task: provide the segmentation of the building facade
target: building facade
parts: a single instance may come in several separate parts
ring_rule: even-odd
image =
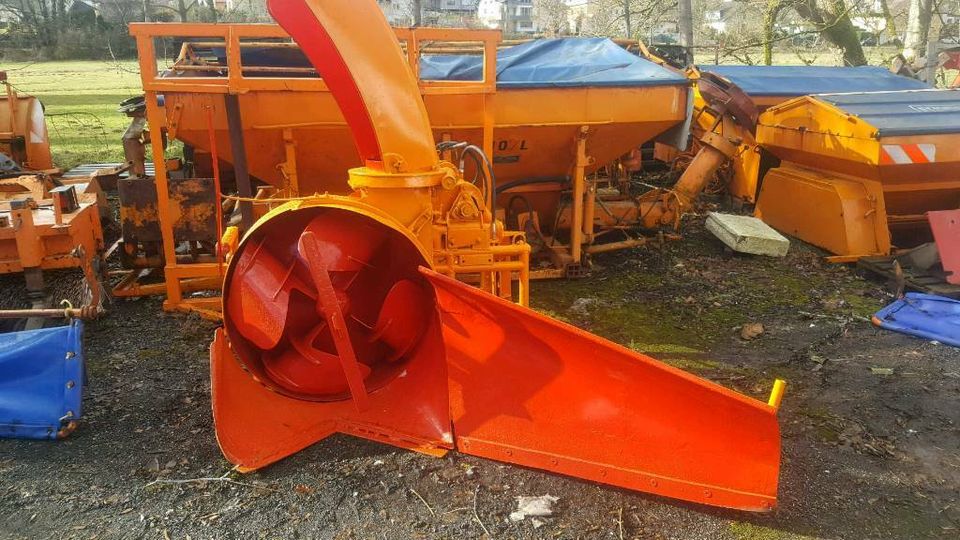
[[[480,0],[420,0],[421,18],[421,25],[428,26],[469,27],[477,25],[477,7]],[[415,16],[416,4],[415,0],[377,0],[380,6],[391,25],[404,27],[414,25],[416,20]]]
[[[433,26],[456,27],[473,27],[478,25],[477,13],[479,0],[422,0],[424,12],[423,17],[423,24]]]
[[[508,36],[518,36],[532,34],[537,32],[534,16],[533,0],[480,0],[477,9],[477,16],[482,25],[489,28],[499,28]]]

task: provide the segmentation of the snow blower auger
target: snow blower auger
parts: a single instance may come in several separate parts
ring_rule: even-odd
[[[218,440],[226,457],[245,472],[269,465],[338,431],[440,457],[450,450],[704,504],[754,511],[770,511],[776,504],[780,449],[777,411],[783,384],[776,384],[770,404],[753,400],[495,296],[491,283],[525,272],[527,245],[492,218],[483,192],[438,158],[414,76],[376,3],[370,0],[269,0],[269,11],[301,46],[338,100],[366,165],[350,171],[351,197],[321,195],[288,203],[267,213],[230,252],[223,293],[224,324],[211,345],[212,401]],[[471,278],[487,291],[459,282],[455,277]]]

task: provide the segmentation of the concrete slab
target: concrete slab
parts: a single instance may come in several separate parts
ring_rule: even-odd
[[[706,228],[732,250],[742,253],[779,257],[784,257],[788,253],[790,241],[758,218],[748,216],[714,213],[710,213],[706,221]]]

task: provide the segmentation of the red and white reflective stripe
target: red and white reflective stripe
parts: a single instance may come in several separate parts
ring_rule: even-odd
[[[913,164],[932,163],[936,161],[936,145],[932,144],[906,144],[888,145],[882,145],[880,160],[881,164]]]

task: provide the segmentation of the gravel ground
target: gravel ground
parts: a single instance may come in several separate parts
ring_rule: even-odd
[[[436,459],[345,436],[335,436],[262,471],[244,476],[233,474],[217,448],[209,408],[207,349],[215,325],[195,317],[163,314],[158,300],[123,301],[111,305],[109,316],[87,327],[89,383],[82,426],[62,442],[0,440],[0,538],[484,538],[661,538],[665,539],[884,538],[960,538],[960,353],[954,348],[874,329],[865,316],[890,299],[881,283],[863,280],[847,267],[826,265],[815,250],[796,244],[787,259],[759,259],[730,255],[703,230],[701,218],[689,221],[683,242],[600,257],[590,280],[536,283],[533,304],[541,310],[762,400],[775,376],[790,381],[781,413],[783,453],[779,509],[768,515],[753,515],[702,507],[455,454]],[[552,517],[511,523],[517,496],[558,496]],[[0,298],[15,304],[20,281],[0,279]],[[750,342],[740,338],[741,326],[761,322],[765,332]]]

